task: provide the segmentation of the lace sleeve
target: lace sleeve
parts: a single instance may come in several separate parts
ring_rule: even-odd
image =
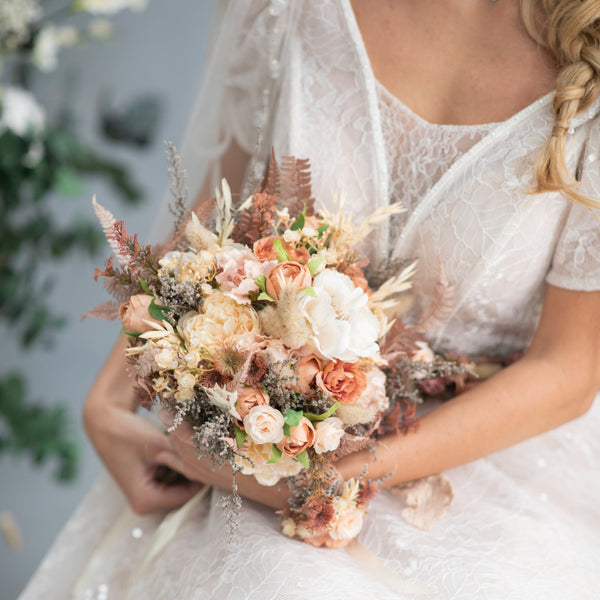
[[[547,282],[558,287],[582,291],[593,291],[600,290],[600,210],[594,210],[573,204],[570,209],[554,253],[551,269],[546,279]],[[583,159],[582,179],[583,183],[581,191],[590,197],[600,201],[600,120],[596,120],[593,126],[586,152]]]

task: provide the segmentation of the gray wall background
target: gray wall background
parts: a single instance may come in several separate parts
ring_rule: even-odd
[[[92,216],[91,195],[97,193],[98,200],[120,218],[126,218],[129,231],[139,232],[142,238],[149,232],[155,211],[162,199],[167,186],[167,170],[162,140],[180,142],[201,76],[212,7],[211,0],[150,0],[146,11],[139,13],[122,12],[111,19],[117,30],[116,40],[62,51],[57,71],[37,76],[35,86],[38,97],[49,110],[60,105],[66,89],[71,95],[82,134],[99,150],[126,164],[144,190],[147,200],[139,207],[126,209],[111,193],[109,189],[91,180],[84,196],[65,204],[70,214],[83,213]],[[0,330],[0,370],[5,373],[12,367],[25,367],[31,376],[29,397],[53,404],[60,401],[69,405],[81,449],[81,470],[75,484],[61,485],[54,483],[50,468],[34,469],[28,461],[6,457],[0,458],[0,511],[8,509],[16,518],[24,538],[24,549],[18,554],[12,554],[0,538],[0,600],[14,600],[26,583],[59,531],[100,471],[101,466],[83,432],[80,417],[83,401],[119,330],[119,324],[93,320],[79,323],[79,315],[108,298],[101,284],[92,280],[93,267],[102,264],[109,251],[107,246],[104,253],[93,260],[72,257],[51,273],[57,283],[49,299],[70,316],[68,326],[58,334],[56,346],[48,351],[40,350],[24,355],[17,354],[10,333]],[[156,93],[163,100],[163,114],[153,147],[140,151],[104,142],[98,137],[96,119],[99,94],[109,92],[113,103],[126,102],[144,92]]]

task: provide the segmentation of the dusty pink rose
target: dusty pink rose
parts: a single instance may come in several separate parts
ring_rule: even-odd
[[[241,420],[243,420],[252,408],[256,406],[260,406],[269,405],[269,396],[259,389],[255,388],[248,388],[238,393],[236,409],[239,415]]]
[[[322,361],[313,354],[309,354],[300,357],[296,367],[296,376],[298,377],[297,388],[300,393],[308,396],[314,392],[312,385],[317,374],[321,371],[322,365]]]
[[[266,281],[266,291],[274,300],[278,300],[282,289],[289,286],[293,288],[297,291],[310,287],[312,282],[312,277],[307,267],[296,262],[291,261],[281,263],[274,267],[270,272]]]
[[[367,387],[367,377],[364,371],[360,369],[357,363],[350,363],[337,360],[329,363],[322,372],[318,373],[316,377],[317,386],[326,391],[337,401],[347,404],[350,404],[356,401]]]
[[[277,254],[274,248],[273,243],[275,239],[280,239],[291,260],[305,265],[311,257],[307,249],[303,247],[295,248],[290,244],[281,238],[277,238],[274,236],[267,236],[256,241],[253,246],[254,254],[261,260],[277,260]]]
[[[290,426],[290,435],[284,437],[281,441],[277,443],[277,447],[283,452],[289,456],[295,457],[301,452],[314,444],[315,432],[313,425],[306,417],[302,418],[297,426]]]
[[[152,330],[151,325],[144,321],[149,321],[160,325],[160,321],[153,318],[148,311],[148,309],[153,299],[152,295],[138,294],[133,296],[127,301],[122,304],[119,309],[119,317],[123,325],[125,331],[133,333],[143,333]]]

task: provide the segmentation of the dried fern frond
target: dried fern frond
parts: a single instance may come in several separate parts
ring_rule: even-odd
[[[121,245],[114,235],[115,230],[115,226],[118,222],[111,212],[96,201],[96,196],[94,195],[92,199],[92,204],[96,215],[101,225],[106,238],[115,256],[121,265],[126,265],[129,260],[129,255],[125,253]]]
[[[315,199],[312,197],[310,160],[305,158],[299,159],[291,156],[287,156],[282,158],[281,173],[281,208],[287,207],[291,215],[296,215],[300,213],[306,208],[306,215],[313,215]]]
[[[434,289],[431,303],[425,311],[420,321],[417,326],[418,330],[424,333],[431,332],[439,329],[448,318],[454,307],[455,287],[449,280],[442,263],[440,261],[439,268],[439,274],[438,281]]]
[[[275,154],[274,149],[271,149],[271,157],[263,187],[261,192],[274,196],[281,196],[281,181],[279,165],[278,165]]]
[[[238,222],[235,226],[231,235],[232,239],[237,242],[251,245],[255,241],[273,233],[274,221],[277,209],[278,197],[265,193],[254,193],[251,202],[245,202]]]
[[[83,321],[87,318],[97,318],[107,320],[113,320],[117,318],[119,311],[119,305],[112,301],[106,301],[96,306],[85,313],[81,316],[80,321]]]

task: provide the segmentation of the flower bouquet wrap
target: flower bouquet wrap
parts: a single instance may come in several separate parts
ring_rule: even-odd
[[[127,352],[141,401],[146,406],[158,403],[174,413],[173,429],[184,421],[192,423],[198,455],[210,457],[215,468],[228,463],[235,473],[252,474],[261,485],[270,486],[286,481],[292,492],[289,508],[284,511],[283,533],[317,545],[341,546],[359,533],[368,502],[375,494],[377,483],[366,479],[367,473],[343,482],[333,466],[337,457],[367,447],[384,428],[406,429],[415,423],[414,406],[423,395],[420,386],[425,380],[450,379],[464,368],[435,357],[417,331],[389,321],[386,315],[394,312],[402,293],[409,288],[413,264],[405,264],[375,290],[370,289],[364,270],[367,262],[356,249],[376,224],[401,210],[397,204],[378,211],[356,228],[343,212],[342,202],[336,200],[337,214],[313,208],[308,161],[285,157],[280,167],[273,158],[264,186],[236,209],[225,179],[214,197],[189,214],[184,210],[183,177],[173,152],[171,174],[175,196],[176,230],[173,240],[160,250],[141,245],[109,212],[94,201],[94,207],[115,255],[94,276],[102,277],[117,302],[104,304],[89,313],[94,316],[120,317],[131,344]]]

